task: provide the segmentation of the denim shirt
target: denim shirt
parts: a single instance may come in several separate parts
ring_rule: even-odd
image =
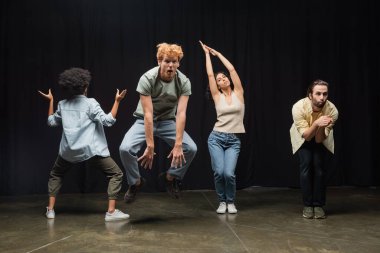
[[[59,155],[65,160],[75,163],[84,161],[94,156],[99,156],[106,157],[110,156],[105,135],[103,126],[111,126],[116,122],[111,113],[107,114],[102,110],[99,104],[95,99],[87,97],[83,95],[77,95],[70,99],[59,101],[57,111],[48,117],[48,125],[53,127],[56,126],[62,126],[63,130],[59,150]]]

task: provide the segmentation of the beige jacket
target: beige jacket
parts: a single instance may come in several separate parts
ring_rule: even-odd
[[[312,108],[311,101],[307,96],[294,104],[292,109],[293,123],[290,130],[290,135],[293,151],[293,155],[301,147],[305,140],[302,136],[305,130],[306,130],[311,126],[312,122]],[[324,146],[332,153],[334,153],[334,148],[333,127],[335,123],[338,118],[338,111],[334,104],[327,100],[326,103],[322,109],[322,113],[318,116],[327,115],[332,116],[333,122],[325,128],[325,132],[326,138],[323,142]]]

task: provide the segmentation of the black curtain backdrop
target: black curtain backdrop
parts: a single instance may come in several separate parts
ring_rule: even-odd
[[[198,39],[220,51],[234,64],[244,85],[246,105],[245,125],[246,130],[237,167],[237,185],[239,189],[253,185],[262,186],[299,187],[298,157],[292,155],[289,132],[292,123],[291,108],[296,101],[305,96],[307,86],[315,79],[322,79],[330,83],[330,99],[339,108],[340,116],[334,130],[336,151],[328,163],[328,185],[376,186],[380,184],[379,153],[375,148],[379,141],[379,107],[380,39],[380,6],[377,0],[338,1],[328,0],[313,1],[295,0],[238,1],[132,0],[9,0],[0,2],[0,67],[1,103],[0,195],[47,193],[48,175],[57,155],[61,136],[61,128],[50,128],[46,125],[48,102],[37,94],[38,89],[46,91],[51,87],[55,98],[55,106],[62,96],[57,83],[58,74],[69,67],[82,67],[90,70],[93,78],[88,95],[97,99],[105,111],[110,111],[116,89],[128,88],[128,94],[121,104],[116,124],[105,130],[111,155],[122,168],[118,149],[124,135],[134,122],[133,114],[139,97],[135,90],[139,77],[146,71],[156,65],[156,45],[161,42],[177,43],[182,45],[185,55],[179,67],[192,81],[192,93],[188,107],[186,130],[198,145],[198,153],[183,181],[185,189],[213,189],[213,178],[207,146],[207,138],[216,119],[214,105],[203,96],[207,83],[203,52]],[[89,168],[78,167],[69,171],[62,192],[106,192],[106,181],[102,174]],[[159,191],[156,177],[168,164],[166,157],[170,150],[165,143],[157,142],[157,157],[152,171],[141,171],[148,180],[146,191]],[[223,69],[222,65],[214,58],[214,70]]]

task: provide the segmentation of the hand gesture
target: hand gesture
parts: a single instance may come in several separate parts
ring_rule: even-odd
[[[208,46],[210,53],[214,56],[218,56],[219,52],[214,49],[213,49],[209,47]]]
[[[141,166],[145,169],[152,169],[152,166],[154,155],[156,155],[156,153],[154,153],[154,149],[149,147],[148,146],[145,150],[143,155],[136,160],[139,162],[141,161]]]
[[[170,153],[167,158],[168,158],[172,157],[171,166],[171,167],[178,168],[183,166],[186,162],[185,157],[183,153],[182,145],[175,145]]]
[[[318,127],[325,127],[329,125],[331,122],[332,124],[332,117],[330,116],[324,115],[322,116],[315,121],[315,125],[316,123]]]
[[[49,89],[47,94],[44,93],[39,90],[38,91],[41,95],[50,101],[53,100],[53,96],[51,92],[51,89]]]
[[[115,100],[119,102],[126,96],[127,91],[126,89],[122,90],[121,94],[120,92],[119,94],[119,90],[118,88],[115,96]]]
[[[203,41],[199,41],[203,50],[204,50],[205,54],[209,54],[210,53],[209,49],[206,45],[201,42]]]
[[[199,41],[202,47],[206,54],[209,53],[210,53],[214,56],[216,56],[220,53],[219,52],[212,48],[204,44],[200,41]]]

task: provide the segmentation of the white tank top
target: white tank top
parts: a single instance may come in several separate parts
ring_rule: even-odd
[[[245,110],[245,106],[239,99],[232,90],[231,97],[231,105],[227,104],[225,95],[221,92],[218,104],[215,103],[215,105],[217,116],[217,121],[214,126],[214,130],[219,132],[230,133],[245,133],[245,130],[243,122],[244,114]]]

